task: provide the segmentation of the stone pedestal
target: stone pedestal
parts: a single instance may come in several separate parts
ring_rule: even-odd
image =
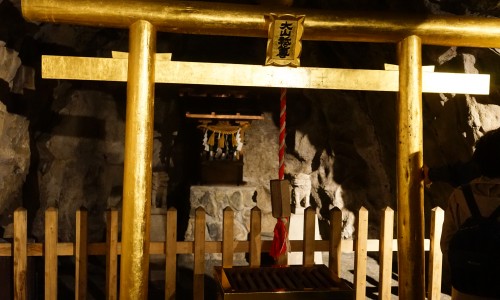
[[[184,237],[186,241],[190,241],[194,240],[194,232],[195,210],[199,207],[204,208],[206,213],[206,241],[221,241],[223,232],[223,210],[229,206],[234,212],[234,240],[247,240],[249,231],[250,221],[250,211],[256,204],[256,187],[252,186],[208,185],[201,185],[199,186],[192,186],[190,190],[190,199],[191,207],[189,223]],[[206,262],[206,274],[212,276],[213,270],[213,266],[221,264],[222,254],[206,254],[205,258]],[[247,265],[248,263],[244,253],[236,253],[234,256],[234,265]],[[179,262],[189,268],[192,268],[192,255],[183,255],[179,258]]]
[[[289,240],[303,240],[304,230],[304,207],[295,207],[295,213],[291,215],[290,219],[289,236]],[[302,252],[292,252],[288,254],[288,265],[303,265],[303,256]],[[321,252],[314,252],[314,264],[323,264],[323,261]],[[319,227],[317,215],[315,215],[315,240],[321,240],[321,237],[319,233]]]

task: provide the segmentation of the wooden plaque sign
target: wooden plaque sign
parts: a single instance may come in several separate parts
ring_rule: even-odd
[[[272,214],[274,218],[290,217],[291,213],[291,209],[290,184],[288,180],[281,180],[275,179],[277,180],[270,180],[271,199],[272,205]]]
[[[269,24],[267,49],[265,65],[288,66],[298,67],[300,65],[300,61],[299,57],[302,49],[301,40],[304,29],[303,25],[305,16],[283,15],[270,14],[267,19]]]

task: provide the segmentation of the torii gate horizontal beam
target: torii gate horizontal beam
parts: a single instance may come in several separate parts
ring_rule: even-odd
[[[305,15],[303,40],[342,41],[396,43],[411,35],[419,36],[423,44],[449,46],[492,47],[500,47],[500,19],[459,16],[425,15],[404,14],[400,12],[347,12],[300,9],[259,5],[246,5],[206,2],[164,1],[146,0],[137,1],[131,0],[104,0],[100,1],[80,0],[21,0],[23,16],[28,20],[35,21],[106,27],[127,28],[137,20],[144,20],[153,24],[158,31],[178,33],[254,37],[267,38],[268,27],[263,16],[271,13]]]
[[[163,60],[156,59],[155,78],[155,83],[188,84],[238,86],[303,88],[349,90],[382,91],[399,92],[399,71],[319,68],[302,67],[298,68],[234,64],[187,62]],[[50,79],[94,80],[101,81],[127,81],[127,70],[128,60],[123,58],[91,58],[81,57],[51,56],[43,55],[42,60],[42,77]],[[482,94],[489,94],[490,74],[472,74],[429,72],[422,72],[422,92],[435,93]]]

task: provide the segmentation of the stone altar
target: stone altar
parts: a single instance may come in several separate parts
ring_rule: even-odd
[[[187,229],[184,237],[186,241],[194,241],[194,236],[195,210],[199,207],[203,207],[206,212],[206,241],[221,241],[223,232],[223,210],[228,206],[232,208],[234,212],[234,240],[246,240],[249,232],[251,210],[256,204],[257,191],[255,186],[203,185],[199,185],[190,187],[190,215]],[[214,266],[221,264],[222,255],[218,253],[212,254],[207,253],[205,256],[205,270],[206,274],[212,276]],[[192,269],[193,255],[180,255],[178,262]],[[244,253],[234,253],[234,265],[248,265]]]

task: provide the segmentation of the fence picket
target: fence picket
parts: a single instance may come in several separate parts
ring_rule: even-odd
[[[250,242],[249,251],[250,261],[249,263],[250,267],[257,267],[261,265],[261,252],[262,248],[261,239],[261,211],[256,205],[251,211],[250,223],[249,244]]]
[[[233,263],[234,243],[234,211],[229,206],[224,209],[223,214],[223,229],[222,252],[222,265],[224,268],[228,268],[232,267]]]
[[[45,300],[57,300],[57,280],[58,276],[57,263],[57,255],[58,229],[58,212],[56,208],[50,206],[45,212],[45,237],[44,246],[45,268]]]
[[[442,230],[442,226],[444,219],[444,211],[439,207],[435,207],[437,208],[432,209],[431,216],[430,241],[431,239],[429,258],[429,284],[428,299],[431,300],[440,299],[441,293],[441,284],[442,264],[443,258],[440,246],[440,239]]]
[[[358,213],[358,217],[356,223],[355,248],[355,270],[354,277],[355,293],[356,299],[366,299],[366,280],[367,248],[368,226],[368,211],[365,207],[361,207]]]
[[[334,207],[334,208],[330,210],[330,228],[329,261],[329,267],[332,273],[336,274],[340,277],[341,268],[342,246],[342,239],[341,235],[342,227],[342,212],[338,207]]]
[[[88,255],[87,247],[88,243],[87,234],[87,230],[88,226],[87,221],[87,210],[84,208],[80,208],[76,214],[76,228],[75,251],[75,299],[82,300],[86,300],[87,290],[87,253]]]
[[[204,300],[204,281],[205,259],[205,232],[206,228],[205,221],[205,213],[204,208],[200,207],[195,210],[194,253],[194,262],[193,295],[193,299],[197,299]]]
[[[12,244],[6,243],[0,246],[0,256],[12,256],[14,260],[14,299],[26,299],[28,294],[26,278],[28,256],[44,256],[45,264],[45,299],[57,299],[57,264],[58,256],[75,256],[75,299],[86,299],[87,265],[87,255],[106,255],[106,299],[117,299],[117,260],[121,250],[118,240],[118,210],[107,211],[107,243],[88,243],[87,230],[87,212],[83,209],[76,212],[76,243],[58,243],[58,211],[54,208],[48,208],[45,213],[45,243],[27,243],[26,209],[20,208],[14,212],[14,238]],[[270,250],[271,241],[261,241],[261,211],[256,205],[251,211],[249,241],[234,241],[234,211],[228,207],[224,210],[223,241],[206,241],[205,211],[200,206],[195,213],[195,241],[177,241],[177,211],[173,208],[167,210],[165,234],[165,242],[151,242],[150,254],[165,254],[165,299],[174,299],[176,294],[176,272],[177,254],[194,254],[194,266],[193,295],[195,299],[204,299],[205,253],[222,253],[222,263],[224,267],[232,267],[234,252],[249,252],[249,266],[258,268],[261,263],[261,252]],[[380,251],[379,299],[391,299],[392,254],[397,250],[397,240],[393,239],[394,211],[389,208],[384,209],[379,240],[373,239],[368,240],[368,211],[363,206],[359,211],[356,223],[356,235],[354,241],[350,240],[343,241],[341,237],[342,213],[337,207],[330,211],[330,241],[315,241],[315,211],[311,208],[305,209],[304,220],[304,241],[291,241],[293,251],[303,251],[303,265],[308,266],[314,265],[314,251],[330,251],[329,266],[333,274],[341,274],[341,257],[343,252],[355,252],[354,288],[357,299],[364,299],[366,295],[366,267],[368,251]],[[429,251],[429,277],[428,296],[430,300],[439,299],[441,295],[442,256],[439,244],[444,214],[440,207],[432,209],[431,230],[430,239],[424,241],[425,249]]]
[[[26,279],[27,269],[27,211],[23,208],[19,208],[14,211],[14,232],[13,249],[14,271],[14,300],[22,300],[27,299],[27,283]]]
[[[114,300],[118,298],[117,293],[117,272],[118,240],[118,211],[115,209],[111,210],[108,210],[106,214],[107,226],[106,253],[106,300]]]
[[[390,207],[386,207],[383,211],[381,223],[380,237],[379,244],[380,253],[379,255],[380,259],[379,266],[379,299],[387,300],[391,299],[391,290],[393,251],[392,247],[393,239],[394,217],[394,211]]]
[[[169,208],[166,213],[165,242],[165,255],[166,259],[165,268],[165,299],[168,300],[175,299],[176,279],[177,255],[177,210],[174,208]]]
[[[314,265],[314,254],[315,232],[315,209],[309,205],[304,211],[304,218],[303,241],[303,265],[307,267]]]

